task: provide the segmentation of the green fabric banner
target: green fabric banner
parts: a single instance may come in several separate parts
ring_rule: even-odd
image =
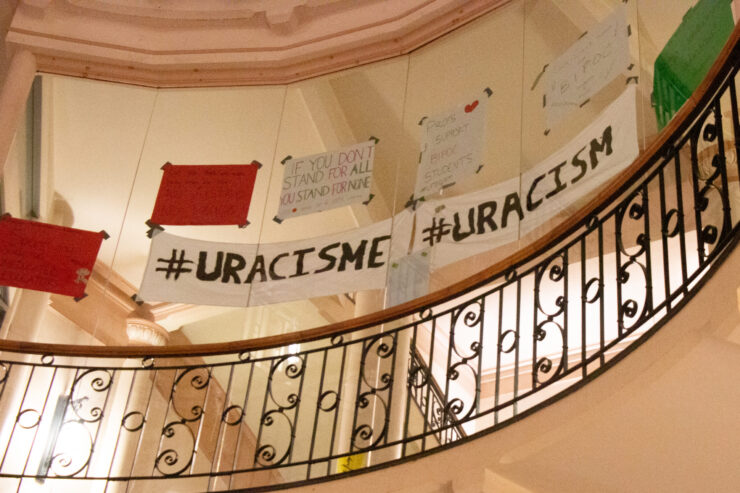
[[[731,0],[701,0],[686,13],[680,25],[656,60],[654,67],[653,97],[659,129],[663,128],[698,86],[705,76],[732,32],[734,25],[731,7]]]

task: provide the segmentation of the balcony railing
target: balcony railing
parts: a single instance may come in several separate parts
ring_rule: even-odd
[[[603,372],[666,323],[695,293],[738,240],[740,215],[739,153],[740,133],[737,87],[739,53],[737,30],[704,84],[650,149],[623,175],[589,205],[548,236],[513,257],[449,289],[355,321],[289,335],[227,344],[155,348],[82,347],[3,341],[0,368],[0,447],[0,480],[3,490],[22,490],[27,483],[43,483],[51,489],[113,491],[143,488],[167,482],[167,487],[196,491],[292,485],[395,464],[487,434],[556,400]]]

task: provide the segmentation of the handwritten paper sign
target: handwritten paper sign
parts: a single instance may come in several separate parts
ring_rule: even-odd
[[[370,140],[340,150],[287,160],[284,164],[284,171],[280,201],[277,217],[282,220],[287,218],[335,208],[358,202],[366,201],[370,198],[375,142]]]
[[[246,225],[248,213],[259,164],[254,162],[248,165],[175,165],[168,163],[161,167],[164,171],[151,219],[153,223],[160,225]]]
[[[464,177],[475,173],[482,163],[485,139],[486,98],[479,98],[457,107],[449,112],[424,119],[421,140],[421,155],[414,192],[415,198],[420,198],[436,192],[445,187],[453,184]]]
[[[107,235],[103,232],[93,232],[12,218],[8,215],[0,216],[0,284],[72,296],[78,298],[84,296],[85,288],[92,270],[102,241]]]
[[[552,127],[560,121],[571,111],[584,103],[621,73],[627,69],[630,63],[628,40],[628,31],[625,6],[619,5],[612,14],[590,30],[564,53],[548,66],[545,74],[546,80],[545,107],[548,127]]]
[[[429,293],[430,262],[430,255],[428,250],[423,250],[396,259],[392,262],[389,270],[387,294],[387,307],[398,305],[410,300],[418,298]]]
[[[639,152],[636,123],[636,86],[631,85],[586,128],[559,150],[521,176],[472,193],[448,199],[424,201],[416,210],[416,227],[412,250],[418,252],[433,247],[431,264],[433,269],[512,241],[542,224],[579,198],[596,190],[632,163]]]

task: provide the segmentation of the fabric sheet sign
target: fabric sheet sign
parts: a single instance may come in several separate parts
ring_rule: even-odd
[[[626,18],[626,8],[620,4],[612,14],[591,29],[565,52],[547,67],[546,74],[547,81],[545,99],[545,106],[548,126],[552,127],[564,118],[569,112],[583,104],[621,73],[629,68],[630,60],[628,37],[628,28]]]
[[[299,158],[288,159],[284,164],[284,172],[277,219],[283,220],[290,217],[313,213],[369,200],[372,180],[373,161],[375,152],[375,141],[370,140],[343,149]]]
[[[417,228],[413,248],[413,252],[421,252],[431,248],[429,257],[432,268],[437,268],[517,240],[519,231],[517,214],[503,214],[503,209],[507,196],[518,191],[520,182],[518,177],[472,193],[450,198],[423,202],[416,210]]]
[[[391,218],[367,227],[334,235],[291,242],[257,245],[212,242],[190,239],[163,232],[154,236],[139,296],[146,301],[165,301],[230,306],[253,306],[384,287],[388,260],[390,255]]]
[[[542,224],[582,196],[596,190],[629,165],[638,154],[636,119],[636,86],[630,85],[619,98],[608,107],[586,128],[557,152],[522,175],[520,179],[513,179],[476,192],[444,200],[425,201],[416,211],[416,234],[413,241],[413,252],[433,247],[432,264],[433,269],[512,241]]]
[[[428,282],[427,271],[512,241],[547,221],[580,197],[597,189],[629,165],[638,154],[636,123],[635,86],[631,85],[588,126],[559,150],[518,177],[475,192],[443,200],[421,201],[415,211],[408,209],[391,218],[366,227],[334,235],[283,243],[256,245],[211,242],[184,238],[163,232],[154,236],[140,294],[145,301],[164,301],[233,306],[252,306],[385,287],[389,261],[398,265],[391,277],[391,303],[403,302],[408,296],[420,296]]]
[[[731,34],[735,25],[730,0],[700,0],[684,14],[681,23],[665,45],[654,63],[653,92],[657,119],[660,130],[665,126],[703,80]],[[740,14],[740,4],[735,3],[736,14]]]
[[[6,214],[0,218],[0,285],[4,285],[49,292],[80,298],[84,296],[85,288],[92,271],[102,240],[108,236],[103,232],[93,232],[13,218]]]
[[[462,178],[475,173],[482,163],[485,139],[485,123],[487,98],[480,98],[459,106],[447,113],[425,118],[422,123],[421,152],[414,193],[417,199],[436,192],[445,187],[450,186]]]
[[[245,226],[248,222],[247,218],[257,173],[260,166],[257,162],[247,165],[175,165],[168,163],[162,167],[163,174],[151,219],[153,223],[160,225],[234,225]]]

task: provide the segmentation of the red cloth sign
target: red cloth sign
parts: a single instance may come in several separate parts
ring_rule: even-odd
[[[151,220],[156,225],[246,225],[248,213],[259,163],[254,162],[248,165],[173,165],[168,163],[163,166],[164,171]]]
[[[6,214],[0,218],[0,285],[4,285],[68,295],[79,298],[83,296],[87,282],[91,273],[102,241],[107,235],[103,232],[94,232],[13,218]]]

